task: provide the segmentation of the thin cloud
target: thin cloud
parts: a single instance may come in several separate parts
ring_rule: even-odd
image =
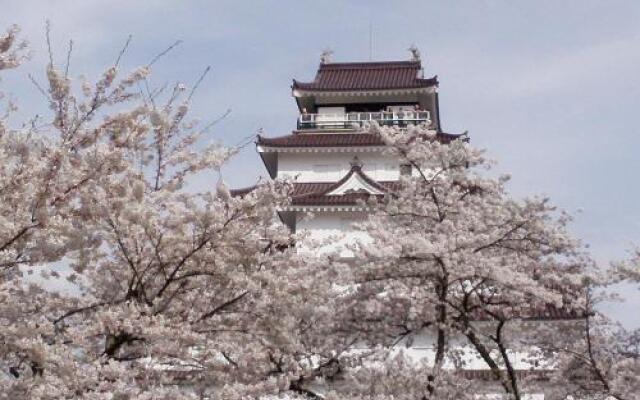
[[[627,79],[631,74],[637,73],[640,62],[640,36],[601,43],[547,57],[543,55],[536,55],[534,59],[528,58],[525,62],[519,61],[507,71],[502,69],[492,77],[494,96],[518,98],[568,91],[578,88],[588,87],[598,91],[603,85],[608,85],[613,80]]]

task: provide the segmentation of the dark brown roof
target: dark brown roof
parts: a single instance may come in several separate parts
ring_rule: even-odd
[[[343,63],[328,63],[320,64],[314,82],[303,82],[293,81],[293,89],[319,91],[373,90],[406,89],[430,87],[439,85],[436,77],[425,79],[421,77],[422,67],[420,61],[391,61],[385,62]]]
[[[524,307],[520,310],[512,310],[510,317],[506,317],[506,319],[510,319],[517,318],[528,321],[542,321],[565,320],[576,320],[584,318],[584,312],[580,310],[563,307],[558,307],[552,304],[546,304],[533,307]],[[481,321],[493,320],[493,318],[484,311],[479,309],[472,314],[474,320]],[[503,306],[495,307],[495,311],[499,316],[505,311]]]
[[[487,381],[496,380],[495,375],[492,370],[488,369],[476,370],[459,370],[454,373],[468,380],[485,380]],[[549,375],[552,371],[542,370],[515,370],[514,372],[518,379],[524,379],[526,378],[536,380],[544,380],[548,379]]]
[[[268,138],[258,135],[257,140],[258,145],[273,147],[329,147],[352,146],[383,146],[384,144],[379,135],[367,133],[295,133],[289,135],[271,138]]]
[[[329,192],[339,186],[334,182],[306,182],[302,183],[293,183],[293,187],[291,195],[292,197],[303,196],[322,195]],[[396,181],[380,181],[375,183],[385,189],[383,191],[393,191],[399,189],[400,182]]]
[[[339,195],[326,195],[325,193],[330,191],[335,186],[334,182],[327,183],[323,182],[318,182],[314,183],[294,183],[291,194],[291,205],[322,206],[326,205],[351,206],[357,205],[360,200],[365,201],[372,195],[365,193],[350,193]],[[248,188],[234,189],[230,191],[232,196],[244,196],[250,193],[258,187],[253,186]],[[390,189],[398,182],[379,182],[379,184]]]
[[[491,369],[458,369],[454,370],[444,370],[445,373],[451,373],[460,378],[471,381],[493,381],[497,380],[494,373]],[[194,367],[186,366],[179,369],[169,369],[161,371],[170,379],[175,382],[180,382],[188,379],[203,378],[203,371]],[[519,369],[513,371],[517,379],[522,380],[536,381],[540,382],[549,380],[555,371],[551,370]],[[506,373],[506,370],[501,370],[502,375]]]
[[[327,195],[332,191],[338,188],[342,185],[354,174],[359,175],[366,183],[383,192],[392,192],[399,189],[400,181],[375,181],[364,173],[359,165],[353,165],[350,171],[343,178],[336,182],[293,182],[291,194],[291,205],[356,205],[359,200],[365,200],[369,198],[370,194],[366,193],[348,193],[340,195]],[[258,186],[231,190],[232,196],[243,196],[254,190]]]
[[[528,320],[561,320],[584,319],[585,315],[583,311],[578,310],[574,309],[562,308],[557,307],[551,304],[547,304],[544,308],[534,310],[527,315],[523,316],[523,319]]]
[[[341,195],[313,195],[297,197],[292,197],[292,205],[299,206],[305,205],[306,206],[356,206],[361,201],[367,201],[371,195],[367,193],[348,193]]]
[[[303,133],[295,132],[292,134],[278,137],[268,138],[258,135],[256,143],[261,146],[272,147],[330,147],[373,146],[384,146],[385,144],[379,135],[372,133]],[[462,136],[457,134],[439,133],[435,136],[441,143],[448,143]]]

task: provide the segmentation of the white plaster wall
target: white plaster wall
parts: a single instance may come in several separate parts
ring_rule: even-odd
[[[377,152],[367,153],[350,152],[338,153],[313,153],[306,152],[302,153],[279,153],[278,158],[278,178],[295,178],[299,182],[335,182],[347,174],[351,167],[350,163],[356,155],[361,162],[363,171],[373,179],[380,181],[393,181],[399,179],[399,162],[394,158]]]
[[[350,248],[360,242],[366,242],[370,240],[366,233],[360,231],[354,228],[353,224],[361,220],[365,217],[365,213],[349,212],[323,212],[313,215],[307,215],[297,222],[296,231],[305,236],[298,248],[300,252],[311,252],[315,254],[327,254],[334,253],[342,257],[353,257],[353,252]]]
[[[437,337],[435,329],[425,329],[413,338],[408,347],[406,339],[399,342],[396,346],[395,351],[403,353],[416,363],[425,362],[433,366],[435,358]],[[461,335],[457,335],[448,338],[448,345],[450,349],[454,349],[459,352],[460,359],[465,362],[461,369],[470,370],[488,370],[489,368],[466,338]],[[510,358],[515,369],[522,370],[546,370],[554,367],[552,362],[533,365],[527,357],[533,349],[530,347],[523,347],[509,350]],[[506,400],[501,388],[497,382],[483,382],[478,383],[475,387],[477,389],[476,398],[486,400]],[[531,400],[545,400],[545,387],[533,383],[520,388],[525,391],[522,399]],[[530,324],[544,324],[547,328],[550,324],[555,329],[563,330],[569,327],[575,327],[575,322],[567,321],[537,321]],[[477,322],[475,327],[481,331],[490,328],[492,324],[487,322]],[[449,369],[457,368],[451,359],[445,361],[444,368]],[[366,350],[367,346],[356,347],[355,352]],[[517,330],[509,333],[518,335],[527,334]],[[495,359],[499,358],[496,350]]]
[[[426,361],[432,365],[434,361],[437,348],[437,335],[435,330],[427,329],[411,338],[410,346],[407,347],[407,341],[403,340],[398,343],[396,348],[398,352],[401,351],[411,359],[417,362]],[[465,363],[462,368],[468,370],[484,370],[489,368],[486,363],[464,336],[460,335],[447,338],[449,348],[460,352],[460,359]],[[537,366],[532,364],[529,357],[533,348],[528,348],[510,349],[508,353],[515,369],[520,370],[537,369],[544,370],[548,368],[552,368],[552,365],[540,362]],[[451,359],[445,361],[444,369],[454,369],[457,367]],[[498,351],[496,350],[492,352],[496,359],[500,359]],[[543,322],[548,325],[551,322]],[[561,322],[557,328],[561,328]],[[478,324],[486,324],[482,322]]]

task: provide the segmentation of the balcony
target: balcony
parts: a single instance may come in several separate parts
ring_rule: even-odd
[[[379,112],[352,112],[336,114],[315,114],[305,113],[300,115],[297,122],[297,127],[299,130],[310,129],[349,129],[361,127],[373,121],[377,122],[380,126],[390,126],[405,127],[409,125],[430,124],[430,113],[427,111],[381,111]]]

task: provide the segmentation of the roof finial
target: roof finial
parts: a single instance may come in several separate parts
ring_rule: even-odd
[[[350,167],[351,166],[353,170],[353,168],[357,168],[361,169],[363,164],[357,156],[354,156],[354,157],[350,163]]]
[[[414,61],[421,61],[420,51],[419,50],[415,44],[412,44],[410,48],[407,50],[411,52],[412,56],[411,60]]]
[[[320,62],[322,64],[330,63],[332,58],[333,53],[335,53],[329,48],[327,48],[321,53]]]

